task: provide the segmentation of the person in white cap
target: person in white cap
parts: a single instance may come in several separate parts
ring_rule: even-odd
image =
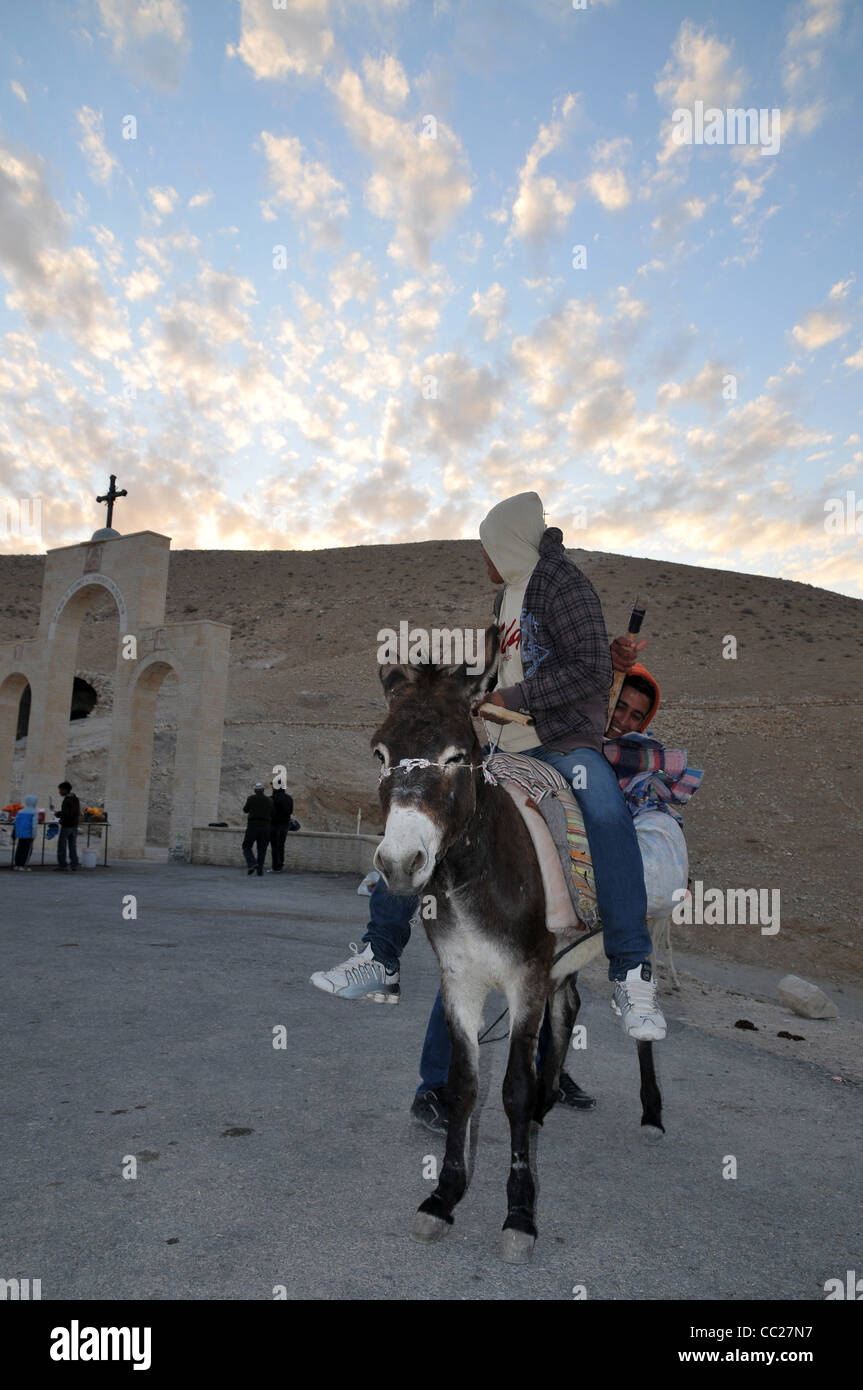
[[[531,714],[532,725],[505,724],[498,744],[504,752],[528,754],[555,767],[571,784],[583,816],[592,859],[612,991],[612,1005],[627,1035],[637,1040],[660,1040],[667,1034],[649,958],[653,948],[645,922],[647,902],[643,866],[633,822],[615,773],[602,752],[613,668],[628,672],[639,649],[628,635],[609,644],[599,598],[588,578],[565,554],[561,530],[546,526],[542,501],[536,492],[525,492],[496,504],[479,525],[482,553],[491,582],[500,587],[494,609],[500,633],[501,656],[495,692],[485,696],[486,703]],[[332,970],[315,972],[310,983],[335,997],[398,1004],[400,997],[400,956],[410,936],[410,915],[417,905],[416,898],[397,898],[379,881],[370,899],[371,919],[363,941],[366,947]]]

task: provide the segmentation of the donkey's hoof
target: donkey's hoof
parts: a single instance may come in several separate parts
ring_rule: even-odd
[[[537,1237],[528,1233],[511,1228],[502,1231],[501,1250],[501,1256],[504,1262],[511,1264],[525,1264],[531,1262]]]
[[[650,1124],[641,1126],[641,1132],[642,1142],[649,1145],[653,1145],[658,1143],[664,1138],[665,1132],[662,1128]]]
[[[412,1239],[422,1243],[432,1243],[443,1238],[450,1228],[449,1222],[422,1211],[417,1211],[411,1233]]]

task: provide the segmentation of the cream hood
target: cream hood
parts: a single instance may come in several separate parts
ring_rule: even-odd
[[[526,492],[504,500],[495,506],[481,522],[479,530],[482,545],[501,577],[508,583],[516,583],[526,578],[539,561],[539,542],[546,528],[543,516],[542,500],[536,492]]]

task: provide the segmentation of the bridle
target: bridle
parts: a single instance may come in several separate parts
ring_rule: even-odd
[[[485,783],[497,785],[497,779],[488,767],[495,754],[502,734],[502,726],[499,727],[497,737],[493,745],[486,721],[482,720],[487,736],[486,741],[490,751],[480,763],[464,763],[450,770],[459,770],[463,769],[475,771],[482,770]],[[409,771],[434,767],[443,773],[445,769],[438,763],[425,758],[405,758],[390,767],[382,767],[379,777],[379,784],[397,770]]]
[[[462,763],[447,769],[438,763],[425,758],[407,758],[392,766],[382,768],[379,779],[379,784],[394,772],[403,771],[407,773],[432,768],[437,769],[440,773],[467,770],[473,773],[482,771],[484,783],[497,786],[497,779],[488,767],[488,758],[484,758],[480,763]],[[472,789],[473,793],[472,806],[462,828],[449,844],[448,849],[460,839],[476,815],[478,801],[477,796],[477,784],[472,779]]]
[[[405,758],[392,766],[382,768],[379,777],[379,784],[393,773],[400,770],[411,771],[417,769],[436,768],[441,772],[447,771],[439,763],[425,758]],[[497,779],[489,769],[488,764],[489,759],[485,758],[479,764],[469,763],[463,763],[448,769],[452,771],[463,770],[482,771],[486,782],[493,785],[497,785]]]

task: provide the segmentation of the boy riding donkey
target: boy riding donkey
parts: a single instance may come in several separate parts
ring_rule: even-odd
[[[602,751],[613,670],[629,671],[640,648],[629,638],[617,638],[610,650],[599,598],[589,580],[565,554],[561,530],[544,526],[542,500],[532,491],[504,500],[491,510],[479,527],[483,554],[492,583],[503,586],[494,604],[501,635],[501,659],[497,688],[484,702],[531,714],[533,727],[505,723],[498,743],[502,751],[526,754],[551,764],[570,783],[582,814],[591,853],[614,1008],[626,1033],[636,1040],[660,1040],[667,1034],[649,961],[652,945],[645,921],[647,905],[643,867],[633,822],[614,771]],[[416,899],[392,896],[381,880],[373,891],[366,949],[334,969],[310,977],[317,989],[345,998],[370,998],[378,1002],[399,1002],[399,957],[407,942]]]

